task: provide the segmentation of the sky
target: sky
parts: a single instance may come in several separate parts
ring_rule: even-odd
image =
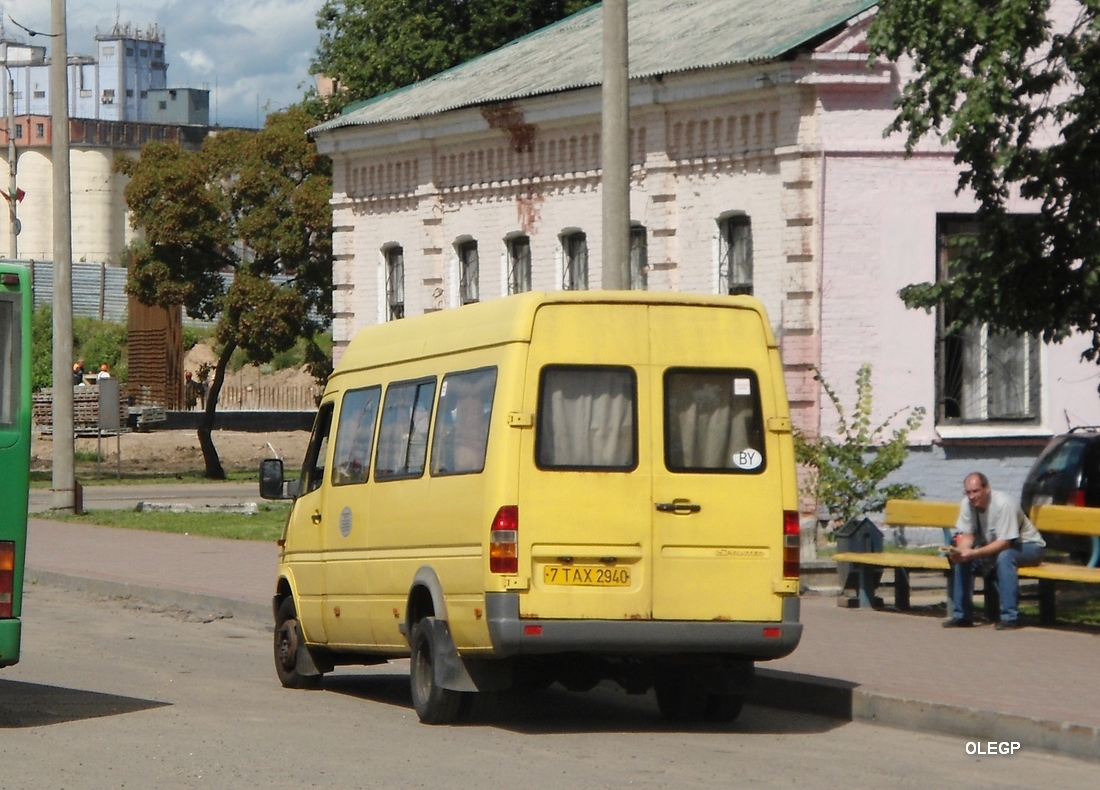
[[[166,45],[167,81],[169,88],[209,88],[211,122],[227,126],[260,127],[266,114],[296,103],[314,82],[307,69],[320,39],[315,17],[324,0],[67,0],[68,54],[94,55],[96,31],[107,33],[118,23],[143,31],[156,24]],[[53,0],[0,0],[6,36],[50,48],[50,38],[29,36],[13,24],[11,19],[33,30],[51,32]]]

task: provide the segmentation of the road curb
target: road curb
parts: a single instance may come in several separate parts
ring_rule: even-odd
[[[1086,759],[1100,761],[1100,727],[1047,720],[989,710],[909,698],[862,689],[856,683],[786,671],[758,668],[755,683],[749,699],[753,704],[834,718],[845,721],[857,721],[914,731],[961,736],[968,743],[982,744],[983,753],[989,742],[1019,742],[1023,749],[1033,749]]]

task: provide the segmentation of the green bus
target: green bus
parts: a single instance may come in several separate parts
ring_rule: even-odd
[[[31,317],[33,306],[32,286],[28,266],[16,262],[0,260],[0,471],[0,606],[0,667],[12,665],[20,659],[21,611],[28,508],[31,406]]]

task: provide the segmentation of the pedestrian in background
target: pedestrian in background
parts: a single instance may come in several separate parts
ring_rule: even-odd
[[[986,591],[994,578],[1000,601],[1000,618],[996,626],[997,630],[1018,629],[1018,605],[1019,593],[1018,568],[1038,565],[1042,560],[1045,544],[1039,532],[1014,500],[1005,494],[991,489],[988,479],[984,474],[976,472],[966,476],[964,483],[965,497],[961,504],[957,525],[957,543],[947,555],[953,572],[952,617],[943,623],[944,627],[969,627],[973,625],[973,584],[975,572],[982,574],[986,581]]]

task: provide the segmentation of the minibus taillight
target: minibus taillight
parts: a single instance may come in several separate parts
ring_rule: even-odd
[[[8,541],[0,541],[0,619],[12,618],[13,609],[14,585],[15,551],[15,543]]]
[[[1077,489],[1070,492],[1066,503],[1067,506],[1086,507],[1085,489]]]
[[[800,574],[800,525],[798,511],[784,511],[783,520],[784,541],[783,548],[783,577],[788,578],[798,578]]]
[[[518,506],[501,506],[497,512],[491,525],[489,552],[491,572],[497,573],[514,574],[518,572]]]

